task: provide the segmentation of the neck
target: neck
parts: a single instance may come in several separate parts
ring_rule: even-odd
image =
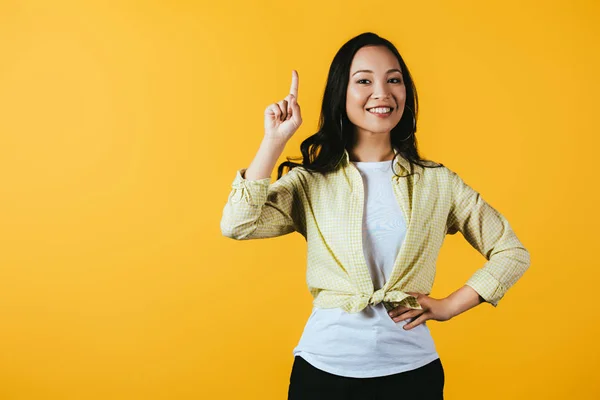
[[[390,132],[371,132],[359,128],[355,130],[354,141],[351,148],[348,152],[350,161],[363,162],[379,162],[392,160],[395,155],[392,145],[391,146]]]
[[[394,151],[391,145],[388,141],[387,143],[375,143],[359,145],[354,146],[351,150],[348,151],[350,161],[363,162],[379,162],[392,160],[395,155]]]

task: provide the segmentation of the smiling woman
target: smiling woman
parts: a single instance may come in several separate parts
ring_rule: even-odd
[[[364,33],[345,43],[335,56],[331,65],[323,98],[319,131],[301,143],[302,163],[285,162],[280,165],[276,182],[270,184],[270,175],[289,138],[298,128],[302,120],[298,103],[298,74],[293,72],[290,93],[284,100],[270,105],[265,112],[265,139],[249,168],[237,171],[221,222],[222,234],[238,240],[268,238],[299,232],[307,241],[307,284],[313,299],[313,309],[294,352],[295,356],[287,399],[306,399],[395,398],[400,387],[407,398],[443,399],[444,370],[426,321],[446,321],[480,303],[480,298],[495,306],[529,266],[529,254],[518,239],[505,217],[484,200],[481,195],[443,164],[421,159],[416,146],[417,93],[408,68],[393,44],[373,33]],[[459,232],[487,261],[459,290],[442,300],[429,297],[436,273],[436,259],[445,237]],[[281,177],[284,165],[291,170]]]

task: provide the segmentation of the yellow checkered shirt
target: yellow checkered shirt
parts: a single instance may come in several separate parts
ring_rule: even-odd
[[[416,174],[408,177],[392,177],[393,192],[405,216],[407,230],[404,241],[396,257],[392,273],[383,287],[375,291],[362,246],[364,190],[362,177],[346,152],[337,170],[327,173],[311,173],[303,167],[296,167],[271,184],[270,179],[248,180],[244,178],[245,168],[237,170],[227,202],[224,207],[220,226],[223,236],[239,240],[270,238],[298,232],[307,240],[307,262],[306,279],[315,306],[319,308],[340,308],[350,313],[359,312],[367,306],[383,302],[388,309],[400,305],[422,310],[416,298],[405,292],[429,294],[433,285],[438,254],[446,235],[460,232],[469,243],[488,260],[465,282],[495,307],[508,289],[521,277],[530,265],[530,255],[515,234],[506,218],[484,200],[480,194],[463,181],[455,172],[444,166],[437,168],[424,168],[414,164]],[[395,171],[403,176],[411,170],[408,161],[399,155],[394,165]]]

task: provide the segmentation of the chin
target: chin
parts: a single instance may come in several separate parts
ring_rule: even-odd
[[[388,128],[377,127],[364,129],[366,131],[370,132],[373,134],[385,134],[390,133],[393,126],[391,126]]]

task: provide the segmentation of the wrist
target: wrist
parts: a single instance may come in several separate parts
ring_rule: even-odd
[[[287,144],[287,140],[279,138],[266,136],[263,139],[263,144],[267,145],[268,146],[272,146],[283,149],[286,145]]]
[[[469,286],[468,285],[464,285],[453,293],[448,296],[444,298],[451,313],[453,317],[458,315],[476,306],[482,302],[481,300],[482,298],[479,293]]]

